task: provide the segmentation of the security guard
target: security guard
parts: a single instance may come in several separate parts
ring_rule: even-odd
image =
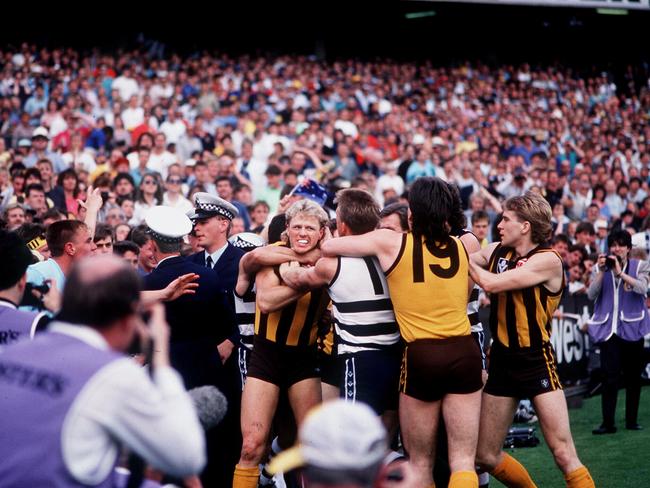
[[[187,215],[176,209],[164,206],[157,206],[145,213],[145,222],[149,228],[156,267],[144,280],[144,290],[160,289],[181,275],[192,273],[199,275],[196,292],[165,304],[171,332],[170,343],[170,356],[172,365],[182,374],[187,389],[203,385],[216,385],[228,399],[229,409],[223,422],[207,433],[208,464],[201,478],[205,486],[228,486],[236,461],[234,452],[240,444],[239,436],[231,424],[238,425],[240,391],[238,385],[238,374],[231,373],[224,363],[227,358],[220,352],[220,346],[226,342],[238,343],[238,333],[231,301],[217,275],[202,265],[180,256],[183,238],[192,231],[192,223]]]

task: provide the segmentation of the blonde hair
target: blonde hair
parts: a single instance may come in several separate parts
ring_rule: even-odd
[[[329,218],[326,212],[317,204],[313,200],[303,199],[292,204],[285,213],[286,223],[286,227],[288,228],[292,219],[298,215],[302,215],[316,218],[321,229],[325,227],[329,222]],[[289,242],[286,230],[282,233],[281,237],[284,242],[288,244]]]
[[[551,217],[552,219],[552,211],[550,205],[544,197],[537,193],[528,190],[524,195],[512,197],[505,201],[504,205],[504,209],[514,212],[518,219],[523,222],[526,221],[530,223],[531,229],[531,239],[533,243],[538,244],[545,243],[550,238],[552,230]]]

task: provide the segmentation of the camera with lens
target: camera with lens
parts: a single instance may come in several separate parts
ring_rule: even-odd
[[[616,262],[615,258],[609,257],[607,257],[605,261],[605,266],[606,270],[610,271],[616,267]],[[616,258],[619,262],[620,265],[621,260],[617,255]]]
[[[26,284],[24,294],[20,306],[33,307],[39,309],[43,309],[44,307],[41,299],[37,298],[32,292],[34,290],[38,291],[42,295],[40,296],[47,294],[50,289],[49,283],[45,282],[39,285],[33,283],[27,282]]]

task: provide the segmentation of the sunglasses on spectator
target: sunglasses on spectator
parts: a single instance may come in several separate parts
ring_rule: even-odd
[[[157,183],[153,180],[146,180],[142,182],[144,183],[142,184],[147,185],[154,185]]]
[[[178,184],[182,183],[182,180],[180,179],[175,179],[173,178],[168,180],[168,183],[174,184]]]

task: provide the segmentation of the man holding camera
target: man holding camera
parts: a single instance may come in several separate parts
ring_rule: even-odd
[[[650,262],[629,258],[629,253],[632,247],[632,240],[628,231],[614,231],[608,238],[609,255],[601,254],[593,271],[593,275],[588,291],[589,298],[595,301],[594,313],[589,323],[589,338],[600,347],[601,368],[603,372],[602,411],[602,424],[592,431],[594,435],[611,434],[616,433],[615,416],[619,377],[622,371],[626,387],[626,430],[640,430],[637,420],[641,389],[641,373],[643,366],[643,338],[650,330],[650,324],[646,304],[646,296],[650,271]]]
[[[198,474],[205,462],[203,432],[190,399],[184,390],[181,378],[169,365],[169,332],[162,305],[155,304],[147,310],[152,314],[147,328],[141,320],[139,277],[121,260],[111,255],[84,259],[72,267],[64,293],[58,320],[32,341],[22,341],[0,352],[0,416],[7,420],[3,425],[3,436],[13,441],[0,443],[0,478],[4,487],[41,486],[112,486],[121,443],[142,457],[155,468],[172,476],[183,478]],[[138,335],[151,341],[153,375],[151,379],[131,358],[124,355]]]
[[[0,259],[3,263],[0,273],[0,348],[27,337],[33,338],[36,330],[41,328],[47,320],[44,313],[22,311],[16,309],[22,300],[27,288],[26,275],[26,270],[31,261],[33,256],[28,248],[15,233],[0,231]]]

